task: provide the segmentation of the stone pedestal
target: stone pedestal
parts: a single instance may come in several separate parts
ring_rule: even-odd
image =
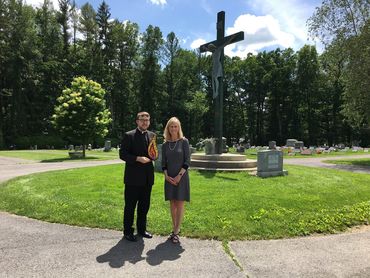
[[[255,171],[257,163],[255,160],[246,159],[245,155],[233,154],[214,154],[210,155],[202,154],[196,153],[198,154],[192,154],[191,159],[191,169],[211,171]]]

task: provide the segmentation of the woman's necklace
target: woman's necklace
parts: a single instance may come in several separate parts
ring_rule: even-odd
[[[171,142],[169,142],[169,147],[170,151],[173,151],[176,147],[178,141],[177,139],[173,148],[171,148]]]

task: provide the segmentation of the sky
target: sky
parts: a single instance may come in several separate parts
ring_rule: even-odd
[[[269,51],[279,47],[282,49],[290,47],[297,51],[305,44],[317,45],[319,53],[321,47],[318,42],[309,37],[306,22],[309,17],[313,15],[315,8],[320,6],[322,0],[189,0],[105,0],[110,7],[111,17],[123,21],[129,20],[138,24],[142,33],[149,25],[158,26],[162,32],[164,39],[170,31],[175,33],[180,42],[182,48],[189,49],[194,49],[205,43],[216,39],[216,29],[217,13],[225,10],[225,35],[229,35],[244,30],[244,40],[226,47],[225,54],[231,57],[236,56],[244,58],[250,53],[256,54],[264,50]],[[88,2],[97,10],[102,0],[75,0],[78,7]],[[36,6],[40,6],[43,0],[26,0],[27,3]],[[58,6],[58,0],[52,0],[54,7]]]

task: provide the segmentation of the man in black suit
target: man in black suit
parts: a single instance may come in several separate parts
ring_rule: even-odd
[[[135,209],[137,205],[137,214],[136,225],[138,234],[143,237],[148,238],[152,238],[152,236],[146,229],[147,215],[150,205],[150,199],[152,187],[154,183],[154,168],[152,162],[148,154],[148,147],[150,140],[156,135],[152,132],[147,130],[150,124],[150,115],[146,112],[138,112],[136,119],[137,128],[127,132],[124,135],[119,153],[120,154],[120,158],[126,162],[125,168],[124,179],[125,188],[124,193],[125,204],[124,211],[124,226],[123,228],[124,238],[130,241],[136,241],[133,225]]]

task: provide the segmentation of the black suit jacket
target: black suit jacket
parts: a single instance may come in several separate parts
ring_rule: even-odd
[[[149,158],[148,153],[148,145],[150,141],[155,135],[153,132],[149,131],[143,134],[141,131],[136,128],[136,129],[126,132],[121,143],[120,153],[120,158],[126,162],[124,177],[124,184],[132,186],[150,186],[154,184],[154,168],[152,162],[144,164],[136,161],[137,156],[144,156]]]

